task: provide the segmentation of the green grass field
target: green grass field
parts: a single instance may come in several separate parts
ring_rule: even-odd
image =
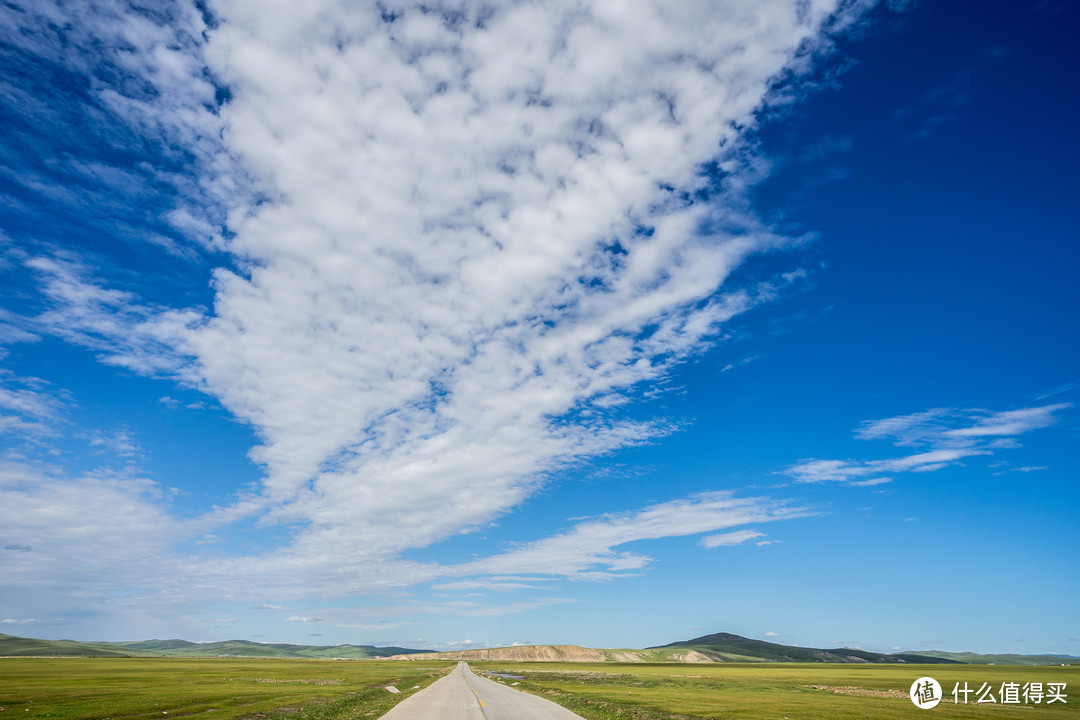
[[[378,718],[400,700],[416,692],[414,686],[426,687],[455,663],[245,659],[131,658],[0,658],[0,720],[43,718],[114,720],[153,718],[157,720],[194,716],[215,720],[281,718],[324,720],[355,718]],[[392,684],[403,692],[394,695],[384,688]]]
[[[473,663],[474,670],[500,670],[523,676],[519,687],[560,703],[589,720],[647,720],[743,718],[752,720],[877,719],[929,717],[1039,720],[1080,716],[1080,667],[757,663],[751,664]],[[178,658],[0,658],[0,720],[19,718],[111,719],[199,717],[215,720],[378,718],[399,701],[448,671],[455,663],[418,662]],[[992,704],[953,705],[950,694],[956,682],[967,682],[973,690],[989,682],[997,699],[1002,682],[1066,683],[1066,703],[1014,705]],[[918,710],[907,697],[911,682],[925,674],[940,681],[947,699],[932,710]],[[391,684],[404,691],[395,696],[384,689]]]
[[[946,665],[820,664],[787,663],[651,665],[627,664],[469,663],[476,670],[497,670],[523,676],[518,687],[560,703],[588,720],[664,720],[686,718],[769,720],[843,719],[870,720],[917,717],[1007,719],[1080,718],[1080,667],[1017,667]],[[1001,705],[999,687],[1004,683],[1065,682],[1078,696],[1050,705]],[[946,699],[933,709],[921,710],[912,703],[908,694],[911,684],[923,675],[938,679]],[[968,705],[952,703],[951,693],[957,682],[978,690],[984,682],[991,684],[997,704],[976,704],[973,694]]]

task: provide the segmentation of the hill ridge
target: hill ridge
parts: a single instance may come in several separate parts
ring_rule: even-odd
[[[757,661],[790,662],[886,663],[921,663],[950,664],[960,662],[951,658],[905,653],[892,654],[871,652],[853,648],[836,648],[824,649],[793,646],[748,638],[730,633],[721,632],[647,649],[682,648],[692,649],[722,662],[743,661],[753,658]]]
[[[392,656],[386,659],[401,660],[429,660],[433,659],[462,660],[527,661],[605,662],[607,658],[602,651],[575,645],[524,645],[506,647],[430,653],[420,653]]]
[[[247,640],[231,640],[207,643],[197,643],[183,640],[107,641],[88,642],[68,640],[55,641],[18,637],[0,633],[0,656],[55,656],[134,657],[145,656],[208,657],[229,656],[282,658],[363,659],[420,653],[428,651],[397,647],[380,648],[375,646],[346,644],[325,646],[282,643],[263,643]]]
[[[355,659],[482,660],[524,662],[549,661],[635,663],[824,662],[853,663],[923,663],[1025,665],[1059,665],[1080,663],[1080,658],[1066,655],[981,654],[968,652],[923,651],[906,653],[876,653],[853,648],[817,649],[786,645],[748,638],[730,633],[716,633],[645,649],[594,649],[576,645],[533,645],[437,652],[396,647],[344,644],[324,646],[232,640],[208,643],[197,643],[181,639],[107,642],[56,641],[17,637],[0,633],[0,656],[137,657],[241,657],[315,659]]]

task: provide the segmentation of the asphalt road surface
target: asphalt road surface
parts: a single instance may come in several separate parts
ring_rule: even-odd
[[[556,704],[472,673],[465,662],[460,662],[448,676],[440,679],[427,688],[406,699],[383,716],[383,720],[582,720],[579,716]]]

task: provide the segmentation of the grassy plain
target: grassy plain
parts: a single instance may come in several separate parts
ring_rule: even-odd
[[[161,720],[195,716],[209,720],[258,719],[330,720],[379,717],[399,701],[433,682],[455,663],[421,662],[351,661],[207,658],[5,658],[0,659],[0,720],[29,720],[33,718],[53,718],[69,720]],[[385,689],[390,684],[403,691],[395,695]]]
[[[988,720],[1080,718],[1080,667],[762,663],[744,664],[538,663],[470,662],[474,670],[499,670],[522,676],[519,687],[562,704],[588,720],[648,720],[745,718],[751,720],[854,720],[928,717]],[[0,658],[0,720],[55,718],[74,720],[117,720],[195,717],[218,720],[326,720],[378,718],[398,702],[448,671],[456,663],[425,661],[358,661],[186,658]],[[1008,705],[1000,703],[999,687],[1005,682],[1066,683],[1066,703]],[[931,711],[918,710],[907,697],[911,682],[925,674],[940,681],[947,699]],[[997,704],[955,704],[949,695],[957,681],[977,690],[984,682],[992,686]],[[389,694],[386,685],[398,686],[402,694]],[[1078,697],[1068,698],[1070,687]]]
[[[496,670],[523,676],[518,687],[557,702],[589,720],[668,720],[675,718],[774,720],[887,720],[895,718],[967,718],[983,720],[1080,718],[1080,667],[1045,666],[1041,667],[996,666],[786,663],[651,665],[634,664],[522,663],[469,663],[476,670]],[[1016,705],[1000,703],[1000,686],[1005,683],[1066,683],[1066,703]],[[911,684],[921,676],[931,676],[940,682],[946,699],[935,708],[922,711],[913,704],[908,695]],[[972,694],[967,705],[953,703],[951,694],[955,684],[967,682],[973,691],[988,683],[998,704],[976,704]],[[1070,688],[1078,695],[1067,697]]]

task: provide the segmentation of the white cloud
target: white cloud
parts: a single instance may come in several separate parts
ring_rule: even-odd
[[[954,413],[949,409],[937,408],[918,413],[862,423],[856,430],[855,436],[863,440],[879,439],[891,439],[896,446],[909,446],[923,442],[930,438],[939,438],[947,428],[946,419]]]
[[[40,340],[40,336],[30,331],[24,318],[18,316],[4,308],[0,308],[0,359],[5,358],[8,352],[5,346],[17,343],[36,342]],[[9,262],[4,256],[2,244],[6,238],[0,232],[0,270],[5,270]]]
[[[222,249],[221,222],[243,188],[235,181],[240,172],[221,143],[215,84],[203,58],[205,25],[195,2],[157,2],[152,9],[137,8],[121,0],[102,0],[75,4],[51,0],[0,5],[0,21],[4,42],[26,58],[29,67],[45,69],[81,85],[80,91],[56,97],[32,84],[5,83],[7,98],[45,135],[53,133],[81,141],[88,156],[76,156],[62,140],[55,155],[40,158],[47,171],[30,164],[7,176],[25,189],[67,209],[86,222],[88,232],[104,231],[120,242],[147,243],[176,258],[192,259],[198,249]],[[159,163],[129,162],[135,145],[155,150]],[[70,135],[71,102],[82,102],[79,136]],[[175,207],[158,208],[151,198],[167,204],[175,195]],[[162,228],[171,226],[173,238],[164,236]],[[44,142],[37,149],[51,150]],[[95,145],[106,149],[95,154]],[[195,167],[195,176],[184,171]]]
[[[552,606],[576,602],[573,598],[541,598],[536,600],[523,601],[493,606],[461,611],[457,614],[468,616],[500,616],[520,613]]]
[[[729,275],[750,256],[793,245],[750,214],[744,188],[760,173],[742,135],[784,74],[796,76],[868,3],[784,0],[552,4],[518,3],[445,9],[402,2],[379,9],[336,1],[274,4],[222,0],[210,29],[189,4],[167,23],[105,3],[103,15],[81,17],[85,32],[158,92],[135,98],[105,89],[100,97],[130,124],[193,153],[200,175],[166,219],[205,246],[223,249],[233,262],[214,271],[212,310],[167,308],[106,285],[78,258],[60,255],[26,258],[49,305],[33,327],[96,351],[102,361],[144,374],[171,377],[212,395],[259,435],[251,456],[266,470],[260,493],[182,527],[144,497],[145,483],[83,479],[55,484],[72,502],[110,497],[118,511],[142,515],[116,534],[120,559],[136,551],[163,554],[178,536],[252,514],[295,530],[288,545],[255,557],[169,557],[177,593],[223,592],[235,600],[280,587],[283,600],[319,589],[329,595],[377,591],[445,577],[543,574],[600,579],[645,568],[650,558],[618,548],[633,541],[696,534],[808,514],[767,499],[707,493],[596,521],[489,558],[447,567],[401,560],[399,554],[481,526],[516,508],[560,468],[671,432],[668,423],[613,421],[607,411],[713,341],[725,321],[775,297],[802,275],[798,270],[750,287],[730,287]],[[728,179],[709,204],[686,200],[708,185],[699,168],[714,160]],[[212,112],[210,75],[229,85],[230,103]],[[896,467],[918,470],[949,459],[913,456]],[[228,210],[229,240],[217,236],[211,216]],[[147,543],[131,543],[146,523],[160,526]],[[122,176],[88,165],[81,172],[128,183]]]
[[[735,362],[727,364],[725,367],[721,369],[721,372],[727,372],[738,367],[748,364],[760,358],[760,355],[751,355],[743,358]]]
[[[775,632],[770,631],[765,633],[765,637],[780,637],[780,634]]]
[[[881,477],[858,480],[865,477],[892,473],[937,471],[969,457],[992,454],[999,450],[1019,447],[1019,443],[1012,437],[1052,425],[1057,419],[1055,414],[1071,407],[1067,402],[1003,412],[990,412],[983,410],[965,410],[935,409],[909,415],[862,423],[856,430],[856,437],[863,440],[888,439],[897,447],[926,447],[922,452],[881,460],[805,460],[788,468],[785,472],[799,482],[843,482],[856,486],[870,486],[889,482],[891,478]]]
[[[765,498],[739,498],[728,492],[709,492],[683,499],[651,506],[637,512],[604,517],[579,523],[567,531],[488,558],[458,566],[454,570],[463,574],[482,574],[533,573],[592,579],[606,579],[645,568],[651,561],[649,557],[631,552],[617,550],[620,546],[640,540],[688,536],[742,525],[805,517],[814,514],[808,508],[793,507]]]
[[[47,392],[47,384],[38,378],[28,377],[17,377],[9,371],[0,370],[0,435],[7,433],[17,436],[29,438],[38,438],[56,433],[56,426],[61,423],[61,411],[66,402],[63,393]]]
[[[408,617],[430,615],[495,616],[522,612],[574,601],[541,593],[552,579],[604,580],[639,572],[651,562],[646,555],[622,551],[621,546],[637,541],[695,534],[748,524],[804,517],[809,511],[764,498],[737,498],[728,493],[709,493],[648,507],[635,512],[581,521],[567,531],[490,557],[459,564],[420,563],[399,559],[394,547],[355,548],[347,555],[319,546],[297,544],[256,556],[197,555],[179,548],[198,548],[208,528],[232,519],[231,510],[188,520],[178,519],[156,484],[137,477],[104,472],[71,479],[38,467],[8,462],[0,468],[0,550],[4,554],[5,584],[19,600],[7,609],[61,617],[74,612],[111,618],[117,628],[138,619],[153,627],[155,616],[185,616],[183,609],[210,599],[216,602],[259,602],[267,597],[304,598],[316,587],[323,598],[378,593],[444,579],[432,589],[453,590],[533,591],[529,599],[505,603],[458,599],[432,603],[405,601],[389,606],[300,611],[287,617],[286,623],[325,622],[339,627],[376,629],[393,617],[395,626],[409,623]],[[289,613],[291,605],[261,603],[255,609]]]
[[[139,446],[127,430],[118,430],[111,432],[96,431],[90,435],[89,443],[92,448],[103,448],[120,457],[130,458],[139,454]]]
[[[753,530],[743,530],[717,535],[707,536],[701,539],[701,544],[703,547],[710,548],[725,546],[734,546],[755,538],[764,536],[764,534]]]
[[[989,414],[978,419],[973,426],[951,430],[946,433],[949,437],[966,438],[996,436],[1011,436],[1050,426],[1056,421],[1055,412],[1071,407],[1071,403],[1058,403],[1045,406]]]
[[[175,376],[196,384],[199,380],[190,370],[188,334],[204,320],[195,310],[177,310],[142,305],[132,293],[105,287],[91,278],[92,270],[77,260],[63,255],[30,257],[24,265],[39,276],[41,291],[51,308],[33,319],[37,328],[98,352],[99,360],[143,374]]]
[[[183,587],[183,575],[169,554],[173,546],[187,535],[182,522],[171,516],[160,503],[160,491],[154,483],[138,478],[101,474],[68,479],[31,466],[8,462],[0,465],[0,547],[19,546],[23,551],[4,553],[4,580],[6,587],[19,590],[7,598],[12,606],[41,609],[44,597],[51,597],[50,614],[65,615],[64,607],[79,606],[86,608],[116,599],[153,593],[166,598]]]
[[[880,477],[859,481],[852,481],[847,484],[856,487],[870,487],[890,483],[893,479],[889,477]]]
[[[452,591],[461,591],[481,589],[503,592],[525,589],[535,589],[539,587],[534,578],[528,578],[529,582],[522,582],[507,578],[467,581],[460,581],[435,584],[431,586],[433,590]]]
[[[1041,401],[1054,396],[1070,392],[1080,386],[1080,378],[1066,383],[1039,395],[1037,399]]]

